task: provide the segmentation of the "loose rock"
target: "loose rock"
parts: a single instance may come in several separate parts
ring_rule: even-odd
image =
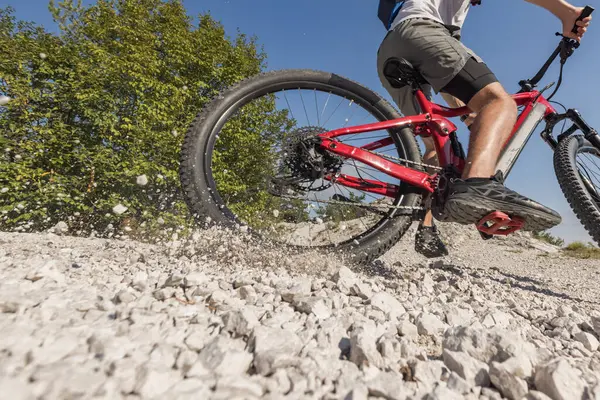
[[[537,368],[535,376],[535,385],[537,390],[540,391],[555,400],[581,399],[585,391],[586,384],[581,378],[579,373],[563,358],[557,358]]]
[[[444,362],[450,371],[456,372],[461,377],[469,384],[472,386],[488,386],[490,382],[487,365],[471,357],[467,354],[462,352],[455,352],[447,350],[443,350],[443,356]]]
[[[527,393],[528,389],[526,382],[522,378],[517,377],[507,370],[505,368],[502,364],[496,362],[492,362],[489,372],[490,380],[494,387],[498,389],[502,394],[505,397],[511,400],[520,400]]]
[[[298,336],[294,333],[283,329],[260,326],[255,328],[252,334],[252,340],[254,347],[254,365],[258,373],[262,375],[267,375],[278,368],[288,365],[291,361],[300,351],[302,344]]]

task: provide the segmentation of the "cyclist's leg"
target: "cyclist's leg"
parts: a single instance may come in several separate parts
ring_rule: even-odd
[[[495,168],[503,145],[510,135],[517,118],[517,109],[516,104],[512,98],[504,89],[486,65],[472,58],[467,61],[464,67],[441,91],[452,95],[468,105],[477,115],[471,128],[471,132],[467,164],[463,173],[463,178],[491,177],[496,172]]]
[[[429,258],[441,257],[447,255],[448,251],[434,223],[431,210],[426,210],[423,220],[419,223],[415,237],[415,250],[421,254]],[[383,54],[380,50],[378,60],[378,71],[381,82],[399,108],[403,116],[418,115],[421,111],[410,87],[397,88],[393,87],[387,80],[383,74],[383,66],[389,55]],[[423,162],[428,165],[437,166],[438,164],[437,155],[433,140],[429,138],[422,137],[425,149],[423,157]],[[423,85],[423,91],[426,96],[431,99],[432,91],[430,85]],[[427,172],[433,173],[434,169]],[[428,203],[424,200],[423,204]]]
[[[450,215],[448,219],[470,224],[478,221],[466,221],[465,215],[474,216],[473,210],[503,211],[515,215],[525,215],[547,221],[560,222],[560,216],[555,212],[504,187],[502,179],[493,176],[498,157],[504,141],[510,134],[516,118],[516,104],[498,82],[495,76],[483,62],[457,39],[457,34],[444,25],[425,19],[412,19],[399,24],[389,33],[380,50],[380,57],[385,55],[405,58],[416,68],[431,85],[436,92],[444,91],[461,100],[478,114],[474,126],[468,158],[470,163],[465,172],[464,180],[458,180],[451,190],[447,203],[447,210],[459,210],[459,215]]]

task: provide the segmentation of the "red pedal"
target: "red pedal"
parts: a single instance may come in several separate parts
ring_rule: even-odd
[[[496,210],[485,217],[477,223],[477,229],[482,232],[488,235],[501,235],[505,236],[515,232],[523,228],[525,221],[522,217],[510,217],[506,214]]]

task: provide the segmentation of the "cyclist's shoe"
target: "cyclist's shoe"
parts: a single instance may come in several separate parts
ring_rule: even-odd
[[[498,172],[495,176],[488,178],[457,179],[452,182],[449,189],[449,194],[444,209],[444,221],[466,224],[476,224],[486,216],[495,211],[501,211],[512,217],[518,216],[526,220],[523,230],[532,231],[542,231],[553,227],[561,223],[562,218],[557,212],[519,194],[509,189],[504,186],[502,173]]]
[[[438,229],[435,225],[428,227],[421,222],[418,227],[415,239],[415,250],[421,254],[428,258],[435,258],[448,255],[448,251],[440,236]]]

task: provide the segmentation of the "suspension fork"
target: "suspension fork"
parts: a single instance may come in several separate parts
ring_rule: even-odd
[[[581,131],[586,139],[600,151],[600,137],[595,129],[594,129],[585,121],[577,110],[573,109],[569,109],[563,114],[558,114],[550,115],[547,119],[547,123],[546,128],[542,131],[541,135],[545,142],[554,150],[560,141],[570,136],[578,130]],[[556,125],[566,119],[570,119],[573,123],[572,126],[555,138],[551,136]]]

